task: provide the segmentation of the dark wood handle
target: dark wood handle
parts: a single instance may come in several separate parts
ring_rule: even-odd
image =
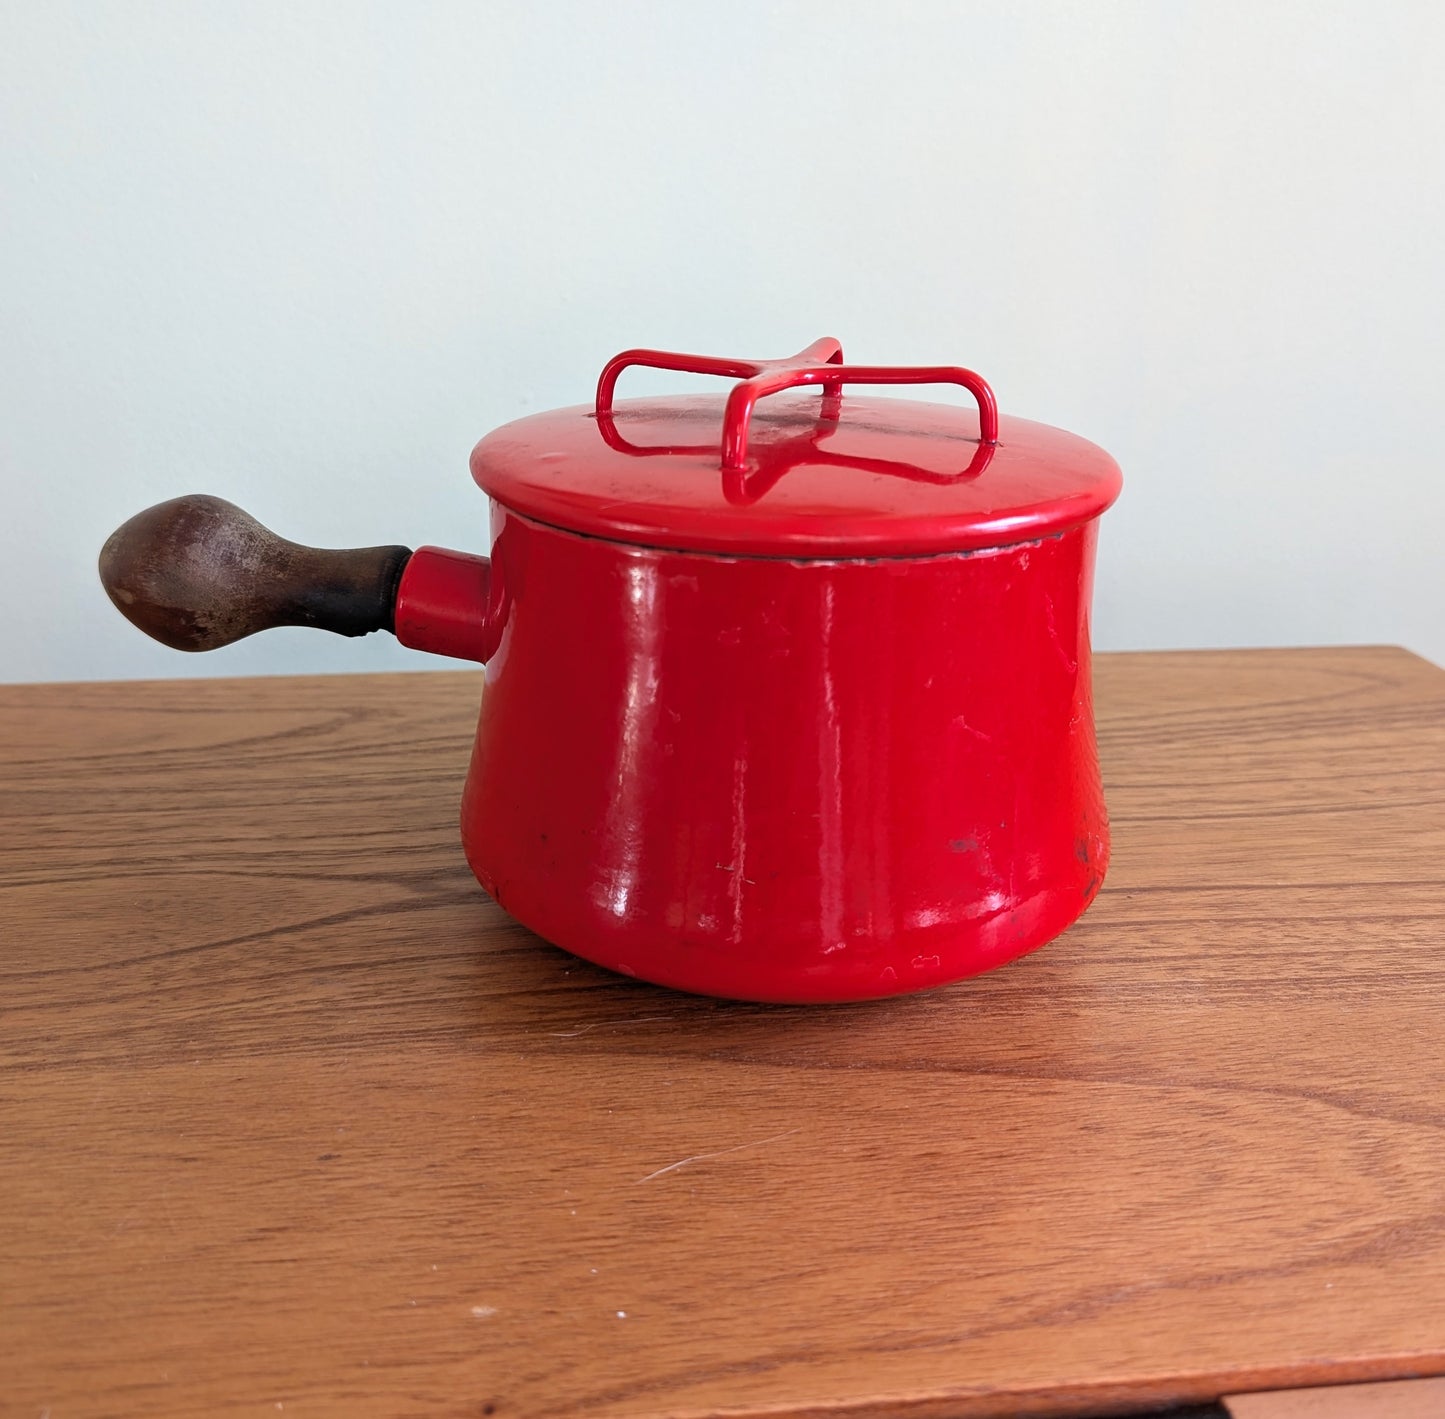
[[[139,629],[172,648],[185,651],[208,651],[274,626],[312,626],[350,637],[393,628],[394,597],[411,550],[400,546],[329,550],[301,546],[279,537],[233,504],[208,495],[187,495],[153,506],[125,522],[107,541],[98,559],[101,581],[114,604]]]

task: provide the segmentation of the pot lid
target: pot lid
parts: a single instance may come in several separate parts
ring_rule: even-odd
[[[960,367],[893,367],[845,365],[839,342],[825,338],[786,360],[748,361],[635,349],[617,355],[601,372],[594,404],[540,413],[508,424],[483,437],[471,456],[472,476],[491,497],[519,513],[566,530],[643,545],[730,554],[818,558],[959,552],[1035,540],[1093,519],[1112,503],[1122,486],[1119,468],[1106,452],[1082,438],[1049,426],[997,414],[993,392],[981,377]],[[738,381],[725,396],[681,396],[615,401],[619,374],[634,366],[726,376]],[[973,395],[978,408],[844,394],[843,385],[943,384],[961,385]]]

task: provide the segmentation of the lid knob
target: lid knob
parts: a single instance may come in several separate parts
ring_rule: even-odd
[[[841,344],[834,338],[822,338],[789,358],[762,361],[720,358],[646,349],[627,350],[613,357],[603,369],[597,387],[595,411],[599,420],[610,418],[616,383],[623,370],[635,366],[729,377],[740,380],[729,393],[724,412],[721,446],[721,469],[728,474],[745,470],[749,427],[757,400],[793,387],[816,384],[822,386],[823,400],[820,419],[837,421],[843,383],[883,385],[952,383],[964,387],[977,399],[981,445],[997,444],[998,416],[996,399],[989,384],[975,372],[956,366],[868,366],[844,364]]]

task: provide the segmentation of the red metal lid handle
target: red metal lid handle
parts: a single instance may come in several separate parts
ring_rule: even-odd
[[[791,366],[762,373],[735,386],[728,396],[724,417],[721,467],[728,472],[745,469],[748,431],[754,406],[760,398],[793,387],[816,383],[824,385],[825,397],[842,382],[880,385],[946,383],[961,385],[974,395],[979,407],[980,443],[996,445],[998,420],[996,399],[989,385],[974,372],[958,367],[900,367],[831,365],[823,366]]]
[[[841,345],[836,339],[822,338],[788,360],[749,360],[695,355],[641,348],[624,351],[607,362],[599,378],[596,395],[596,412],[599,417],[610,414],[617,381],[623,371],[631,367],[645,367],[671,371],[712,375],[747,380],[779,367],[804,363],[811,365],[827,364],[840,365],[843,357]],[[838,393],[838,384],[833,380],[827,392]]]
[[[840,343],[825,337],[788,359],[765,361],[728,359],[643,349],[627,350],[607,362],[598,381],[595,412],[600,420],[610,416],[617,379],[625,368],[636,366],[731,377],[741,381],[730,391],[724,411],[721,465],[724,471],[737,472],[745,468],[750,421],[757,400],[786,389],[814,384],[823,386],[822,418],[836,421],[842,383],[883,385],[949,383],[965,387],[978,401],[980,444],[996,445],[998,432],[997,403],[991,387],[977,373],[960,367],[931,366],[919,367],[857,366],[844,365]]]

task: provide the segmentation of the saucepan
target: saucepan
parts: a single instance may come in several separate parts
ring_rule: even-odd
[[[184,496],[141,512],[111,536],[100,557],[102,581],[116,606],[142,630],[180,651],[211,650],[268,627],[306,625],[350,636],[390,630],[405,646],[486,665],[474,750],[460,805],[462,847],[478,880],[503,908],[544,940],[628,976],[703,994],[779,1003],[858,1000],[939,986],[1003,964],[1057,936],[1085,910],[1103,881],[1110,849],[1091,701],[1090,603],[1098,518],[1120,492],[1120,470],[1100,447],[1055,428],[999,414],[990,385],[965,368],[847,365],[836,340],[820,340],[788,360],[752,361],[630,349],[606,364],[591,403],[526,417],[487,434],[471,454],[472,476],[490,500],[490,556],[433,547],[318,550],[287,542],[220,498]],[[616,400],[618,377],[638,365],[734,380],[726,393]],[[861,385],[958,385],[968,404],[858,394]]]

